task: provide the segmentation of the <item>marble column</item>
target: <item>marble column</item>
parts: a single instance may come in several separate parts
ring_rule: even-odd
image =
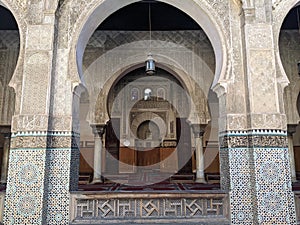
[[[196,177],[195,181],[198,183],[206,183],[204,172],[204,159],[203,142],[203,138],[204,130],[205,126],[197,124],[193,124],[192,127],[193,132],[195,140],[196,156]]]
[[[103,181],[102,178],[102,158],[103,140],[103,136],[105,132],[105,125],[92,125],[94,136],[95,145],[94,146],[94,170],[93,179],[92,183],[100,183]]]
[[[293,135],[296,131],[297,124],[288,124],[287,137],[288,135],[288,145],[290,161],[291,176],[292,182],[298,181],[297,180],[296,174],[295,159],[294,154],[293,139]]]

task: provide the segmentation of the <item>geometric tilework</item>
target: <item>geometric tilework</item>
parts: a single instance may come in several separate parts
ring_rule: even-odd
[[[285,131],[277,130],[253,130],[251,131],[232,131],[227,133],[223,133],[220,137],[220,155],[222,188],[226,190],[230,190],[231,220],[232,224],[296,224],[295,212],[295,208],[291,183],[289,159],[289,154],[287,146],[287,135]]]
[[[71,132],[21,132],[12,135],[12,147],[10,153],[9,169],[8,176],[4,217],[4,224],[68,224],[69,216],[70,190],[76,190],[78,182],[79,152],[79,135]],[[21,146],[20,142],[24,143]]]
[[[43,199],[44,191],[44,178],[46,149],[34,150],[25,149],[27,150],[17,149],[19,150],[11,149],[10,154],[9,166],[4,214],[4,224],[41,224],[42,220]]]

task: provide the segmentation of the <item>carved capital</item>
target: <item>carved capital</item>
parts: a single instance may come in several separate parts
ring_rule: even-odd
[[[203,137],[205,130],[205,129],[207,125],[208,124],[193,124],[191,125],[192,129],[192,130],[196,139],[197,138]]]
[[[95,124],[91,125],[93,132],[95,136],[97,135],[101,137],[102,138],[105,132],[106,126],[105,124]]]

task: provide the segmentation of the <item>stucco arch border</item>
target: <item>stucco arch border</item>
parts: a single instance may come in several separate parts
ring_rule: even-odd
[[[281,84],[283,89],[284,88],[289,84],[289,81],[282,64],[279,48],[279,38],[282,25],[284,20],[292,8],[296,7],[295,6],[300,4],[300,0],[287,0],[283,1],[280,1],[277,6],[273,6],[273,29],[275,44],[275,50],[277,65],[278,70],[280,74],[281,79],[279,81]]]
[[[300,5],[300,0],[286,0],[284,1],[280,1],[276,6],[272,6],[274,7],[273,16],[274,20],[273,23],[274,31],[273,29],[274,34],[275,46],[275,50],[277,65],[278,70],[281,80],[280,78],[279,82],[281,85],[282,89],[283,89],[288,86],[289,82],[288,76],[287,76],[281,60],[279,45],[279,39],[282,25],[284,20],[287,16],[288,14],[295,6]],[[296,82],[298,83],[294,85],[293,91],[294,89],[296,91],[299,90],[300,82]],[[297,104],[297,97],[293,99],[293,103]]]
[[[228,61],[227,50],[228,48],[224,32],[223,33],[221,18],[215,17],[219,14],[214,9],[209,7],[206,0],[187,0],[183,1],[173,0],[160,0],[160,1],[171,5],[186,13],[200,25],[208,37],[213,47],[216,60],[216,68],[213,86],[225,82],[226,75],[228,67]],[[70,56],[71,60],[70,64],[71,68],[77,68],[77,73],[79,76],[79,81],[83,74],[82,62],[84,51],[89,39],[92,35],[95,29],[111,14],[121,8],[132,3],[140,1],[138,0],[113,0],[115,1],[107,0],[97,1],[95,0],[94,3],[90,3],[91,7],[87,7],[82,9],[83,10],[80,16],[77,20],[78,21],[74,26],[75,28],[71,37],[73,37],[70,42]]]
[[[88,115],[93,116],[87,120],[94,124],[105,124],[110,120],[108,105],[108,96],[111,89],[123,76],[136,69],[144,66],[144,62],[137,62],[137,63],[129,65],[121,69],[112,75],[106,82],[103,86],[103,88],[99,94],[98,92],[97,99],[95,104],[95,109],[92,104]],[[157,68],[158,67],[165,70],[174,76],[180,83],[185,91],[187,91],[188,95],[195,101],[197,96],[191,91],[194,83],[192,79],[186,72],[179,68],[173,65],[161,62],[157,64]],[[190,107],[190,115],[194,114],[193,110],[196,110],[191,104]],[[98,115],[102,115],[103,117],[99,119]],[[105,103],[100,104],[102,100]],[[101,104],[103,108],[99,108]],[[203,95],[208,97],[205,94]]]
[[[25,14],[24,13],[20,8],[15,1],[0,0],[0,5],[8,9],[12,14],[17,23],[19,31],[20,45],[19,53],[16,67],[15,68],[13,75],[9,84],[10,87],[14,88],[15,92],[18,93],[18,90],[22,81],[22,68],[24,57],[25,41],[25,37],[27,25],[24,19],[21,15]]]

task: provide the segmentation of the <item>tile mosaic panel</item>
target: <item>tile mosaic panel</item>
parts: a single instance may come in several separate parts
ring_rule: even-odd
[[[291,185],[291,181],[287,135],[285,131],[277,130],[253,130],[249,131],[233,131],[226,133],[220,134],[220,157],[221,169],[225,167],[225,171],[221,171],[222,188],[230,191],[231,221],[232,224],[296,224],[294,200]]]
[[[10,154],[9,171],[4,216],[4,224],[69,224],[69,214],[70,190],[76,190],[78,182],[79,150],[79,135],[71,132],[21,132],[12,134],[12,148]]]

